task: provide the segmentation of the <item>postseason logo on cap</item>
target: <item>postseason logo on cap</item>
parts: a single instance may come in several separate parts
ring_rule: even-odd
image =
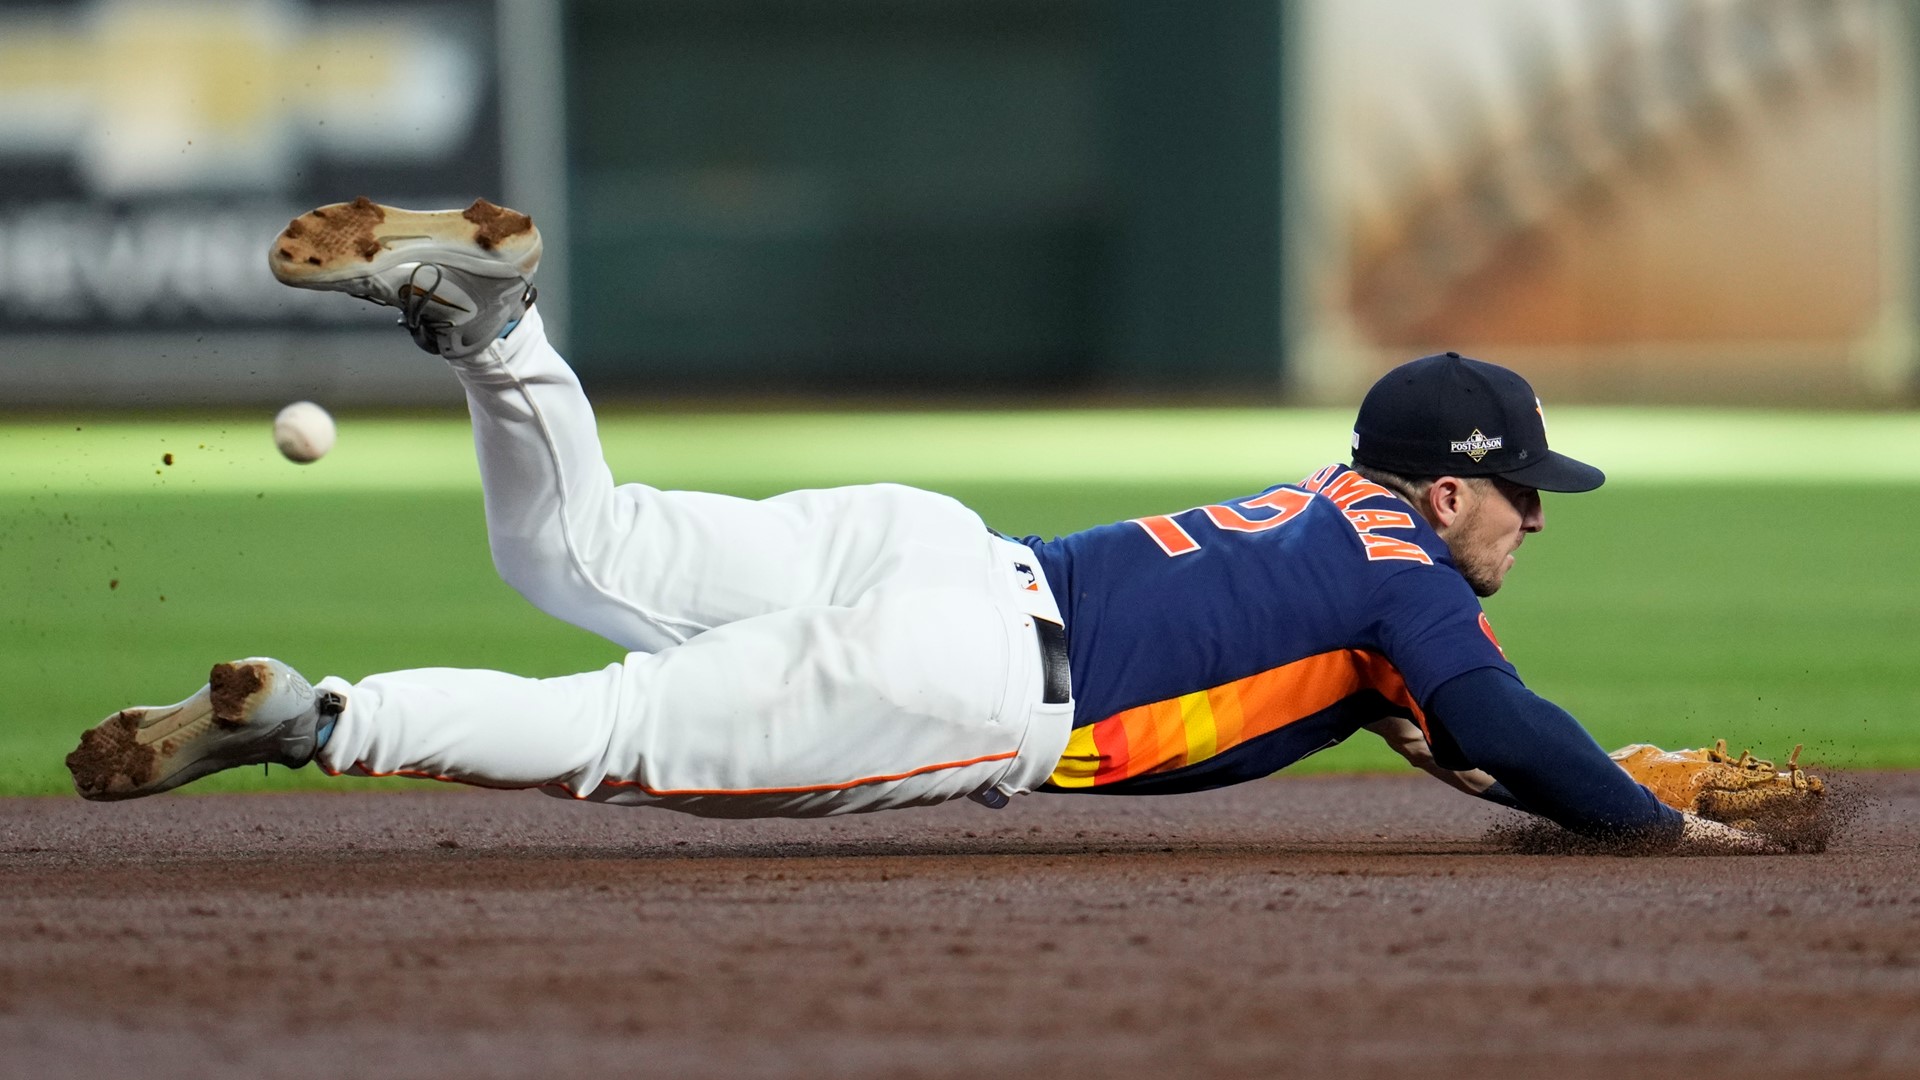
[[[1466,453],[1475,464],[1481,462],[1489,452],[1503,448],[1503,436],[1487,437],[1477,427],[1466,440],[1452,440],[1451,445],[1451,453]]]
[[[1601,470],[1548,448],[1543,408],[1531,386],[1512,370],[1449,352],[1409,361],[1380,376],[1362,400],[1354,425],[1353,461],[1360,466],[1370,466],[1408,477],[1434,477],[1465,474],[1503,476],[1516,485],[1553,492],[1588,492],[1606,480]]]

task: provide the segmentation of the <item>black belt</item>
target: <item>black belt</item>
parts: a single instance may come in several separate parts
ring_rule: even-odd
[[[1065,704],[1071,700],[1071,683],[1066,632],[1063,624],[1031,615],[1043,670],[1043,704]],[[1000,809],[1009,804],[1009,796],[996,786],[972,792],[967,797],[991,809]]]
[[[1071,701],[1071,680],[1067,637],[1064,625],[1032,615],[1043,671],[1043,704],[1062,704]],[[987,531],[996,538],[1014,543],[1020,542],[988,526]],[[1029,578],[1036,577],[1024,564],[1017,568],[1027,571]]]
[[[1032,615],[1043,671],[1043,704],[1062,704],[1071,701],[1071,681],[1067,635],[1063,624]]]

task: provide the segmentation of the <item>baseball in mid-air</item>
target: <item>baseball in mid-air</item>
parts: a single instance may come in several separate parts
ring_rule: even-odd
[[[288,460],[302,464],[314,462],[324,455],[333,447],[336,437],[335,422],[324,408],[310,401],[298,401],[286,406],[276,415],[273,426],[275,445]]]

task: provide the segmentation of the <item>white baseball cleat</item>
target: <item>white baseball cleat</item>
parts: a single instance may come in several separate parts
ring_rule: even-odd
[[[541,254],[541,237],[528,216],[479,199],[464,210],[416,211],[384,206],[362,196],[349,203],[328,204],[295,218],[271,245],[268,262],[277,280],[294,287],[342,292],[402,310],[401,321],[424,350],[455,359],[478,353],[523,315],[536,294],[530,283]]]
[[[92,800],[120,800],[156,794],[231,767],[266,763],[298,768],[314,756],[319,725],[338,716],[346,704],[342,694],[316,690],[287,664],[268,658],[250,658],[213,666],[207,685],[183,701],[167,707],[133,707],[120,711],[83,734],[78,747],[65,758],[79,795]]]

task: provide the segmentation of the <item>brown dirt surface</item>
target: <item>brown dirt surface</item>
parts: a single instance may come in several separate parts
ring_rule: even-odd
[[[1032,796],[998,813],[970,803],[825,821],[732,822],[427,785],[404,792],[162,797],[106,806],[59,798],[0,801],[0,1047],[8,1076],[195,1077],[650,1075],[682,1077],[1280,1076],[1912,1076],[1920,1069],[1920,773],[1839,777],[1861,807],[1825,853],[1774,857],[1642,857],[1523,853],[1505,840],[1507,816],[1421,777],[1287,778],[1183,798]]]

